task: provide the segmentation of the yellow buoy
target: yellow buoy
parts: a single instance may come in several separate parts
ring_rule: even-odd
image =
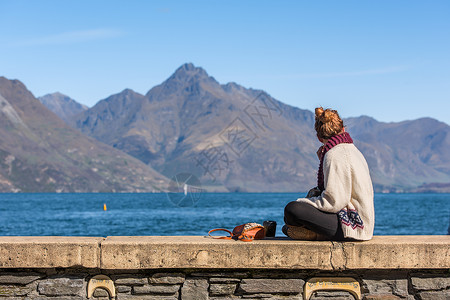
[[[104,202],[103,208],[105,212],[107,209],[107,207],[105,203]]]

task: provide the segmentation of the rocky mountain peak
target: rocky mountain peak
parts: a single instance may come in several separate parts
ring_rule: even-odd
[[[0,84],[3,86],[8,85],[12,86],[14,85],[18,85],[22,87],[20,88],[25,88],[25,85],[21,82],[18,80],[13,79],[9,79],[3,76],[0,76]]]
[[[54,92],[56,93],[47,94],[43,96],[38,98],[39,101],[50,110],[57,115],[63,120],[67,122],[71,117],[88,109],[88,107],[84,105],[79,103],[73,99],[66,95],[59,92]]]
[[[71,98],[70,97],[58,91],[57,92],[51,93],[44,96],[42,97],[49,96],[59,97],[67,101]]]
[[[20,94],[21,96],[29,98],[34,98],[34,97],[30,91],[28,91],[24,84],[21,81],[17,80],[10,80],[4,77],[0,76],[0,88],[2,95],[10,101],[16,101],[21,102],[19,101],[19,97],[12,97],[12,95]]]
[[[208,75],[208,74],[203,68],[194,66],[192,63],[186,63],[179,67],[173,74],[173,75],[168,78],[166,82],[175,81],[182,83],[189,83],[201,81],[212,81],[216,83],[218,82],[214,78]]]
[[[220,84],[201,67],[197,67],[191,63],[186,63],[181,66],[166,80],[162,84],[155,87],[150,90],[146,95],[150,100],[160,100],[166,96],[185,90],[190,93],[195,91],[199,93],[203,89],[199,86],[203,85],[212,86],[213,88],[220,87]]]
[[[38,98],[44,105],[49,106],[47,105],[57,101],[61,104],[65,103],[68,104],[81,107],[84,109],[88,109],[88,107],[75,101],[75,100],[64,94],[60,92],[53,92],[55,93],[50,93],[45,95]]]
[[[125,89],[119,93],[111,96],[106,99],[107,100],[111,100],[109,99],[120,97],[120,98],[131,99],[137,97],[142,97],[144,96],[140,94],[131,89],[127,88]]]
[[[201,76],[208,77],[208,75],[206,71],[202,68],[200,67],[196,67],[194,64],[190,63],[185,63],[176,70],[174,74],[181,75],[195,75],[197,74]]]
[[[127,95],[131,94],[135,94],[137,93],[133,90],[128,88],[124,89],[120,94]]]
[[[243,87],[234,82],[229,82],[226,84],[222,85],[223,89],[227,92],[231,92],[235,90],[236,90],[240,91],[244,89]]]

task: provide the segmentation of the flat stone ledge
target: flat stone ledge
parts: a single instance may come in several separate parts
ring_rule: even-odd
[[[107,237],[101,244],[101,269],[140,269],[163,268],[218,268],[247,269],[251,268],[274,269],[309,269],[332,270],[357,269],[443,269],[450,268],[450,236],[375,236],[372,240],[363,242],[296,241],[282,238],[261,240],[246,243],[238,241],[214,239],[198,236],[131,236],[127,237]]]
[[[98,268],[100,264],[100,243],[105,239],[100,237],[59,237],[55,236],[45,237],[32,237],[13,236],[9,237],[0,237],[0,268],[53,268],[62,267],[66,268],[75,267]]]
[[[450,236],[376,236],[370,241],[362,242],[296,241],[283,238],[260,240],[248,243],[230,240],[221,240],[198,236],[128,236],[126,237],[34,237],[0,237],[0,268],[68,268],[75,267],[130,270],[153,269],[181,269],[185,268],[208,269],[304,269],[327,270],[387,269],[450,269]]]

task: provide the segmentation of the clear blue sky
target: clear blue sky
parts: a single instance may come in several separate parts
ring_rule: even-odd
[[[12,1],[0,0],[0,76],[21,80],[37,96],[59,91],[88,106],[126,88],[144,93],[170,76],[176,68],[188,61],[203,68],[221,83],[233,81],[244,86],[264,90],[280,101],[302,108],[312,110],[319,105],[338,109],[343,117],[369,115],[381,121],[399,121],[424,117],[432,117],[450,124],[450,1],[187,1]]]

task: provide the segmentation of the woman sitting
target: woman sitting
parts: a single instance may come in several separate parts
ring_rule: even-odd
[[[306,198],[300,198],[286,205],[284,215],[286,225],[283,228],[283,232],[288,236],[294,239],[307,240],[369,240],[373,237],[374,221],[373,188],[367,163],[363,155],[354,145],[349,133],[345,132],[343,122],[336,111],[320,107],[315,109],[315,128],[319,141],[323,144],[317,152],[320,163],[318,173],[318,186],[310,190]]]

